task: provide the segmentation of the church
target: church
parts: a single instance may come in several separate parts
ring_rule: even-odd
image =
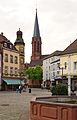
[[[34,67],[34,66],[38,65],[42,66],[43,64],[43,59],[49,55],[42,55],[42,40],[41,39],[39,26],[37,12],[37,8],[36,10],[36,14],[35,19],[34,28],[32,40],[32,54],[30,63],[30,67]]]

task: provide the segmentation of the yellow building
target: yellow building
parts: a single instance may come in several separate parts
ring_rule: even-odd
[[[73,90],[77,89],[77,40],[76,40],[66,48],[62,53],[60,57],[60,67],[59,65],[60,71],[60,75],[62,79],[61,78],[62,82],[63,82],[67,84],[68,82],[68,76],[70,76],[71,84],[72,91]]]
[[[1,89],[6,90],[12,90],[10,89],[15,90],[20,84],[24,84],[24,80],[23,82],[24,76],[22,79],[21,76],[21,72],[23,71],[24,67],[24,48],[25,44],[22,37],[22,31],[21,33],[20,28],[18,32],[17,30],[17,37],[15,42],[14,45],[10,42],[11,41],[7,39],[3,34],[2,32],[0,35],[0,45],[2,53],[2,79],[1,83],[2,87]]]

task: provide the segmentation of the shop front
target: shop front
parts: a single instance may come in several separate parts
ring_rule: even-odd
[[[10,90],[8,91],[12,90],[16,90],[19,86],[20,85],[24,86],[22,85],[26,84],[24,82],[24,80],[16,79],[3,79],[2,86],[2,90]]]

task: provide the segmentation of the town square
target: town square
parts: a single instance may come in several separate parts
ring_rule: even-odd
[[[0,92],[0,120],[29,120],[30,118],[30,99],[31,101],[34,97],[39,96],[51,96],[51,92],[47,90],[43,90],[35,88],[33,89],[32,90],[30,94],[27,88],[26,92],[22,92],[20,95],[20,93],[16,93],[16,91],[10,92],[5,92],[7,91],[3,92]]]
[[[0,120],[77,120],[77,1],[75,0],[30,0],[12,0],[14,1],[7,0],[7,3],[5,0],[1,0],[0,7],[0,64]]]

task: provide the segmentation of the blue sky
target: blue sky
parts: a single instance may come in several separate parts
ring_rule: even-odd
[[[6,0],[0,0],[0,32],[3,32],[6,37],[13,43],[15,42],[16,36],[16,31],[20,28],[23,33],[23,38],[25,42],[25,62],[29,62],[30,60],[32,50],[31,45],[32,38],[33,34],[34,24],[35,18],[36,6],[37,6],[38,18],[40,30],[40,34],[42,39],[42,54],[49,54],[56,50],[63,50],[72,42],[77,38],[77,0],[36,0],[12,0],[14,1],[9,0],[5,1]],[[37,5],[36,4],[37,2]]]

